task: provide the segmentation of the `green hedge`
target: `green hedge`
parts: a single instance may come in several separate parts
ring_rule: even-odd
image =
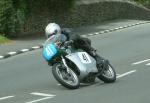
[[[14,4],[15,2],[11,0],[1,0],[0,3],[0,33],[5,34],[5,36],[9,37],[13,37],[18,35],[17,34],[20,30],[22,23],[23,25],[22,21],[24,21],[23,18],[24,18],[23,15],[24,17],[24,12],[21,11],[21,9],[15,8]]]
[[[49,8],[49,10],[54,10],[59,13],[60,12],[61,12],[71,7],[73,3],[74,0],[0,0],[0,32],[1,34],[5,34],[5,36],[11,37],[15,37],[19,35],[20,35],[21,31],[23,31],[23,28],[26,20],[30,15],[31,12],[37,12],[37,14],[40,10],[42,13],[42,9]]]
[[[0,8],[1,6],[0,11],[0,33],[4,34],[2,33],[8,33],[8,30],[6,29],[12,29],[9,31],[13,32],[13,29],[14,21],[10,20],[13,19],[14,15],[13,16],[14,9],[13,11],[12,1],[10,0],[1,0],[0,3]]]

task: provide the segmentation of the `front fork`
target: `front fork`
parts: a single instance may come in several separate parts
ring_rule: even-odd
[[[71,72],[70,71],[68,66],[63,56],[61,56],[62,60],[63,63],[67,70],[67,73]]]

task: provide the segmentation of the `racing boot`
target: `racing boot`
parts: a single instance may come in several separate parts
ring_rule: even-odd
[[[96,61],[96,65],[98,69],[99,72],[103,72],[104,69],[107,68],[108,64],[108,60],[105,59],[101,57],[97,54],[95,49],[94,48],[90,48],[92,49],[89,51],[89,53]]]
[[[96,66],[97,66],[99,72],[103,72],[106,68],[107,69],[108,64],[108,60],[104,59],[98,55],[96,55],[95,58],[96,62]]]

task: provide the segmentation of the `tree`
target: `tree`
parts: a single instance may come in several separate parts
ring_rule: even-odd
[[[7,36],[13,36],[11,35],[15,33],[15,25],[16,21],[15,16],[15,12],[13,6],[13,2],[10,0],[1,0],[0,3],[0,33],[7,34],[9,35]]]

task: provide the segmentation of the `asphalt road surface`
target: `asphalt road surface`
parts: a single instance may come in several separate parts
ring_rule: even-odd
[[[65,88],[58,84],[58,82],[54,79],[52,74],[51,69],[43,59],[41,54],[41,50],[37,50],[18,55],[10,58],[6,59],[0,61],[0,103],[150,103],[150,60],[150,23],[141,25],[112,32],[94,36],[88,37],[92,40],[92,44],[98,51],[100,55],[110,60],[111,64],[115,67],[117,74],[117,79],[115,83],[110,84],[106,84],[101,81],[97,80],[95,84],[89,86],[83,85],[78,89],[74,90],[69,90]]]

